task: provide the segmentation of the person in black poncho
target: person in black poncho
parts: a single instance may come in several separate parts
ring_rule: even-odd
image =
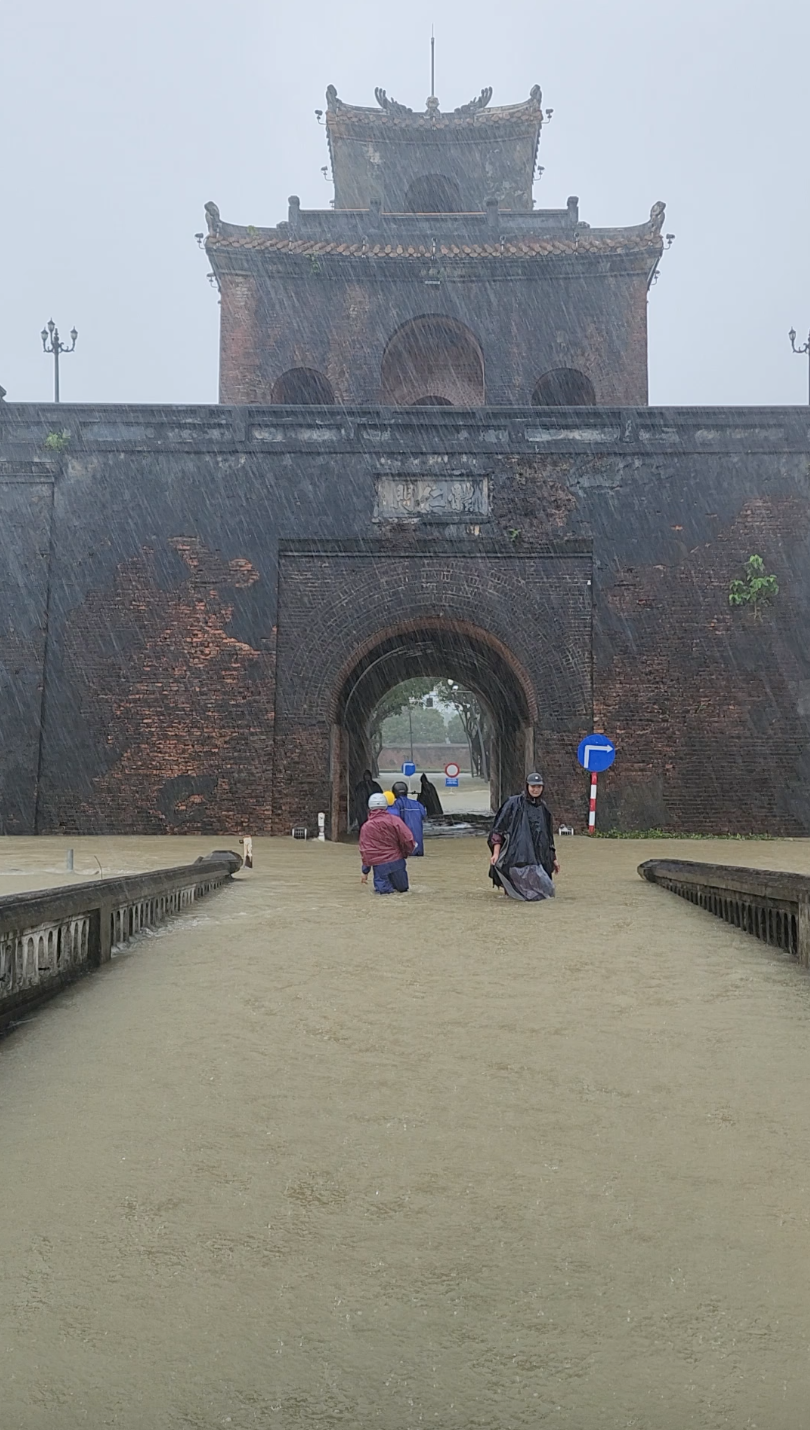
[[[425,809],[426,818],[431,819],[443,817],[443,808],[436,788],[429,780],[424,772],[421,776],[420,790],[417,795],[417,799]]]
[[[382,787],[373,777],[370,770],[366,769],[363,774],[362,778],[355,787],[354,798],[354,813],[358,828],[362,828],[368,817],[368,800],[373,793],[382,793]]]
[[[496,814],[488,839],[491,854],[489,876],[497,888],[502,888],[509,897],[523,901],[535,901],[554,896],[554,887],[551,876],[559,871],[554,842],[551,811],[542,799],[544,781],[542,775],[533,771],[527,777],[525,793],[508,798]]]

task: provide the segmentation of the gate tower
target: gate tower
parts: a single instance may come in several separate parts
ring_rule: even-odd
[[[491,89],[447,114],[432,96],[418,113],[376,89],[377,108],[349,105],[329,86],[325,121],[335,192],[332,208],[306,211],[291,197],[287,220],[267,229],[224,222],[215,203],[207,204],[207,249],[221,292],[220,398],[222,403],[415,406],[641,405],[647,402],[647,292],[661,256],[664,205],[654,204],[648,222],[628,228],[592,228],[580,219],[578,198],[570,197],[564,209],[535,209],[532,190],[544,114],[539,85],[522,104],[491,108]]]

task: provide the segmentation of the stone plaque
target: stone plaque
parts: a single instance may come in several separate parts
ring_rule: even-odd
[[[375,520],[421,519],[463,520],[486,517],[488,510],[487,478],[483,476],[382,476],[377,479],[374,516]]]

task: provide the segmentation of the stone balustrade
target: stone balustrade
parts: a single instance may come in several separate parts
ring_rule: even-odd
[[[654,859],[638,865],[638,873],[645,879],[673,892],[731,924],[792,956],[804,967],[810,967],[810,877],[792,873],[678,860]]]
[[[217,851],[194,864],[27,893],[13,894],[0,898],[0,1030],[15,1019],[22,1010],[46,1000],[76,978],[109,960],[113,952],[144,928],[154,926],[194,905],[200,898],[226,884],[243,863],[239,855],[228,851]]]

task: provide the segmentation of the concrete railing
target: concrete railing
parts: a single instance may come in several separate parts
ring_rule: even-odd
[[[21,1010],[46,1000],[70,982],[110,959],[113,948],[128,941],[133,935],[191,907],[200,898],[227,883],[243,863],[239,855],[228,851],[217,851],[191,865],[0,897],[0,1029],[12,1021]]]
[[[787,872],[762,870],[687,861],[656,859],[638,865],[638,872],[643,878],[673,892],[729,923],[796,958],[801,966],[810,967],[810,877]]]

